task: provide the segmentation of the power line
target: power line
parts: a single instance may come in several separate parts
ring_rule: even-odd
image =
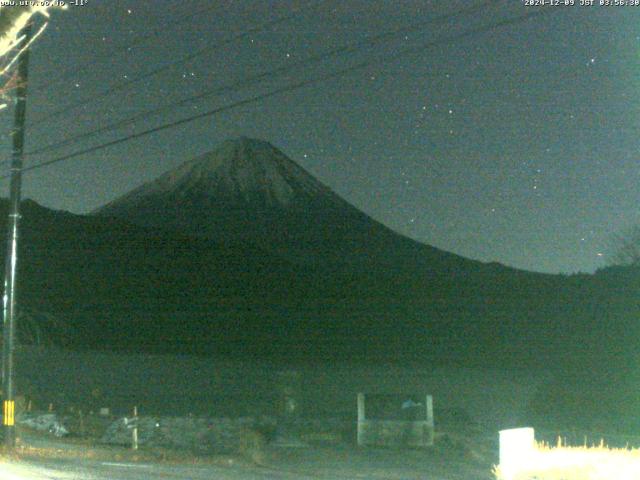
[[[196,120],[214,115],[235,108],[258,102],[265,99],[339,77],[352,72],[363,69],[376,64],[377,60],[368,60],[346,68],[313,79],[309,79],[282,87],[272,91],[261,94],[176,121],[165,124],[92,147],[65,155],[57,158],[24,168],[24,171],[29,171],[74,158],[88,153],[92,153],[109,147],[191,122]],[[401,51],[392,57],[394,60],[402,56],[419,52],[425,49],[469,37],[476,34],[485,33],[502,27],[521,23],[531,18],[548,13],[551,9],[544,9],[484,26],[471,29],[460,34],[453,35],[425,43],[417,47],[408,48]],[[383,59],[378,63],[384,63]]]
[[[316,78],[298,82],[258,95],[179,120],[133,134],[108,142],[81,150],[24,168],[24,172],[34,170],[72,159],[82,155],[94,152],[168,129],[173,128],[232,109],[261,101],[275,96],[346,75],[346,74],[372,66],[378,63],[384,63],[385,58],[375,60],[368,60],[357,64]],[[471,29],[459,34],[447,36],[418,46],[402,50],[391,58],[395,60],[403,56],[421,52],[425,49],[467,38],[471,36],[492,31],[503,27],[517,24],[553,11],[553,9],[543,9],[537,11],[491,24]],[[9,177],[4,175],[0,179],[4,179]]]
[[[497,0],[485,0],[470,7],[463,8],[425,21],[417,22],[401,28],[389,31],[349,44],[273,69],[253,75],[244,79],[204,91],[196,95],[162,105],[158,107],[78,135],[64,140],[57,141],[27,153],[27,155],[38,155],[65,146],[76,143],[87,138],[123,127],[165,111],[179,107],[194,101],[236,90],[259,82],[265,79],[286,73],[299,67],[306,67],[323,61],[336,56],[357,51],[363,47],[377,44],[399,34],[403,34],[420,29],[430,24],[439,23],[464,15],[468,15],[486,8],[490,5],[497,3]]]
[[[129,50],[147,42],[153,38],[166,33],[168,27],[179,25],[192,18],[219,8],[219,4],[215,3],[199,10],[194,11],[176,18],[166,24],[161,28],[155,29],[150,32],[137,36],[129,43],[112,48],[91,59],[76,66],[65,70],[52,81],[49,81],[45,87],[34,89],[34,92],[38,93],[46,89],[51,89],[53,85],[57,85],[68,80],[73,75],[81,72],[105,59]],[[81,31],[80,26],[74,21],[78,30]]]
[[[33,127],[39,125],[53,118],[69,113],[83,106],[122,90],[129,87],[134,84],[147,79],[153,77],[200,56],[247,37],[258,32],[262,31],[293,19],[300,13],[300,10],[285,16],[282,16],[249,29],[222,42],[204,47],[177,60],[165,64],[157,68],[138,76],[119,83],[115,83],[110,87],[100,93],[87,97],[60,109],[36,119],[28,126]],[[323,0],[313,2],[313,8],[318,6]]]

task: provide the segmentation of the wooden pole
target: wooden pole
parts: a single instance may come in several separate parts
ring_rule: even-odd
[[[18,249],[18,234],[19,226],[23,157],[29,55],[28,46],[19,59],[18,68],[14,122],[12,134],[13,145],[11,167],[10,193],[8,230],[3,303],[3,348],[2,363],[3,385],[2,389],[4,394],[3,405],[3,423],[6,447],[10,449],[15,448],[15,412],[14,353],[16,313],[16,288]],[[21,32],[27,46],[31,40],[32,34],[31,21]]]

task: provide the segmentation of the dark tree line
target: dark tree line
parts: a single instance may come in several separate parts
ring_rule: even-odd
[[[608,261],[609,265],[640,266],[640,225],[636,225],[623,233],[617,234],[613,236],[611,252]]]

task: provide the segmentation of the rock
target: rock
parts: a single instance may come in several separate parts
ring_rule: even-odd
[[[55,413],[35,413],[25,412],[17,415],[16,419],[16,423],[33,429],[38,431],[50,433],[57,437],[62,437],[67,435],[70,433]]]
[[[242,433],[248,429],[252,429],[259,432],[267,432],[275,430],[275,420],[265,417],[258,418],[250,417],[234,418],[178,417],[145,417],[138,417],[137,425],[139,445],[187,449],[210,453],[231,453],[239,451]],[[130,419],[121,418],[110,425],[101,440],[104,444],[131,445],[132,437],[132,425]]]

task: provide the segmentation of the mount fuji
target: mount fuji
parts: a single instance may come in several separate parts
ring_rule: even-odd
[[[226,242],[254,244],[297,262],[319,265],[359,265],[418,268],[424,272],[477,269],[481,264],[412,240],[394,232],[351,205],[268,142],[241,137],[223,142],[214,150],[187,162],[95,211],[94,215],[116,217],[141,226],[170,229]]]
[[[40,331],[76,347],[133,351],[320,358],[397,358],[405,357],[476,362],[533,361],[564,353],[568,340],[586,351],[610,351],[606,340],[614,329],[626,331],[636,323],[637,306],[621,296],[633,282],[622,276],[569,277],[520,271],[497,264],[483,264],[419,243],[396,233],[350,205],[274,147],[263,141],[242,138],[222,143],[216,150],[184,164],[86,216],[54,211],[25,201],[20,258],[21,299]],[[0,202],[0,215],[7,211],[7,202]],[[606,289],[598,282],[613,277]],[[599,318],[605,314],[616,321]]]

